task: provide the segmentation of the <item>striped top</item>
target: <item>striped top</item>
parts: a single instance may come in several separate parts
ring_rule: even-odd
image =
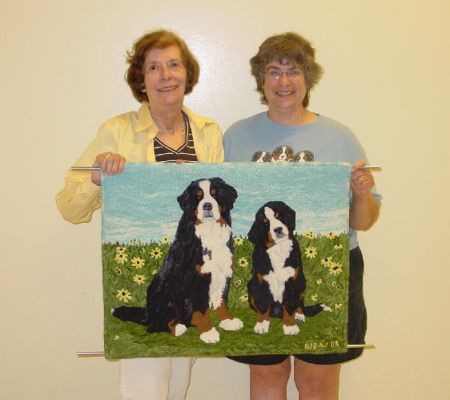
[[[197,161],[197,157],[195,151],[194,142],[191,127],[186,113],[182,111],[182,113],[185,125],[185,141],[183,145],[176,150],[168,146],[163,143],[156,137],[154,139],[154,150],[155,158],[156,162],[174,162],[177,160],[182,160],[188,162],[193,162]]]

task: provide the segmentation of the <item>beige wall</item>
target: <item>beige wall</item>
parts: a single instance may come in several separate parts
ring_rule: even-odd
[[[99,215],[90,225],[74,226],[62,221],[55,208],[53,196],[62,184],[64,171],[76,158],[106,118],[137,107],[123,81],[125,51],[142,32],[159,26],[174,29],[188,41],[202,64],[201,82],[185,103],[197,112],[216,118],[225,130],[233,121],[261,110],[247,63],[265,36],[293,29],[313,40],[326,73],[312,97],[311,110],[336,118],[353,128],[366,148],[372,162],[383,166],[383,172],[377,174],[378,188],[385,195],[381,219],[375,228],[360,236],[366,257],[366,294],[370,315],[368,341],[378,347],[343,369],[342,396],[345,400],[376,399],[441,400],[450,398],[449,359],[449,193],[449,78],[450,62],[448,48],[450,4],[447,0],[315,1],[246,0],[237,6],[231,1],[172,0],[168,2],[95,0],[62,1],[0,0],[0,111],[0,158],[2,165],[1,221],[0,336],[0,398],[9,400],[60,399],[118,399],[118,364],[100,359],[78,359],[75,352],[102,349],[102,323]],[[195,367],[189,399],[218,399],[248,399],[248,369],[225,359],[201,359]],[[292,383],[289,397],[295,399]]]

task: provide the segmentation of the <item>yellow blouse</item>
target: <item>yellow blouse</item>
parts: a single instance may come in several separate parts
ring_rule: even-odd
[[[144,102],[138,110],[119,115],[105,122],[100,128],[97,135],[74,165],[79,166],[91,166],[97,155],[108,151],[120,154],[129,162],[155,162],[153,139],[156,135],[158,130],[150,114],[148,103]],[[73,171],[69,170],[65,177],[65,187],[57,193],[56,198],[57,207],[65,219],[72,223],[81,223],[90,222],[94,211],[101,207],[101,187],[92,183],[90,171]],[[212,163],[223,162],[224,156],[221,129],[215,121],[198,115],[183,106],[183,111],[188,115],[192,130],[196,154],[199,162]]]

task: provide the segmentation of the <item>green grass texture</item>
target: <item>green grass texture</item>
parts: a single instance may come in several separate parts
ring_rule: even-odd
[[[324,303],[331,308],[332,312],[322,312],[299,323],[300,333],[296,335],[284,335],[282,327],[282,320],[275,318],[271,319],[269,332],[263,335],[254,333],[253,328],[256,322],[256,314],[248,305],[247,283],[251,276],[253,244],[245,237],[234,237],[234,259],[233,274],[229,292],[228,307],[232,315],[241,319],[245,328],[234,332],[228,332],[218,327],[219,321],[212,311],[213,323],[220,335],[220,342],[213,344],[207,344],[201,341],[195,327],[190,327],[183,336],[176,337],[166,333],[148,333],[145,326],[119,320],[111,315],[111,310],[120,306],[133,306],[146,307],[146,289],[164,261],[164,257],[171,245],[171,237],[162,237],[159,242],[143,244],[133,240],[126,244],[120,243],[103,243],[102,249],[104,304],[104,342],[105,358],[112,359],[163,356],[223,356],[265,354],[311,354],[338,353],[347,351],[347,315],[348,293],[349,235],[330,232],[322,236],[308,232],[295,236],[300,246],[304,272],[307,283],[305,305]]]

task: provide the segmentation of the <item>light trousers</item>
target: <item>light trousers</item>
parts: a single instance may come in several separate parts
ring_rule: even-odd
[[[121,400],[184,400],[190,383],[191,370],[196,358],[186,357],[154,357],[152,358],[140,358],[122,359],[120,362],[120,382]]]

